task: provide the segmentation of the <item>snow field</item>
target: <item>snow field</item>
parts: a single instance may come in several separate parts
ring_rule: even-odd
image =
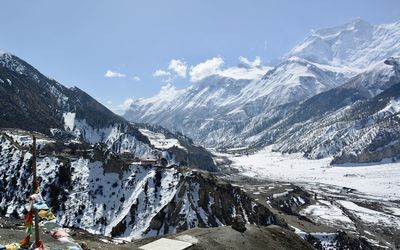
[[[284,154],[272,152],[270,146],[250,156],[231,156],[230,158],[233,162],[232,167],[239,169],[245,175],[255,177],[265,178],[282,181],[322,183],[344,187],[352,188],[364,193],[379,196],[386,199],[399,199],[400,195],[400,163],[388,163],[361,165],[362,164],[348,164],[344,165],[330,166],[331,158],[326,158],[318,160],[309,160],[305,158],[300,154]]]

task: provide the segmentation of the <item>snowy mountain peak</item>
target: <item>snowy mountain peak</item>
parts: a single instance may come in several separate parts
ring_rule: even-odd
[[[8,53],[2,50],[0,50],[0,57],[1,57],[5,54],[6,54]]]
[[[18,73],[23,74],[26,70],[26,68],[23,63],[20,59],[11,54],[6,52],[0,51],[0,66],[5,67]]]
[[[400,22],[390,24],[372,25],[361,19],[357,20],[335,27],[317,30],[302,42],[291,50],[286,57],[296,56],[301,57],[314,62],[338,66],[344,65],[360,69],[364,69],[377,62],[392,56],[398,56],[400,52],[400,45],[398,42],[400,39]]]
[[[13,55],[12,54],[6,51],[0,49],[0,55],[1,57],[9,55],[7,56],[9,56]]]
[[[369,35],[373,30],[373,26],[369,23],[361,19],[357,19],[353,21],[342,25],[331,28],[326,28],[315,31],[316,32],[312,35],[314,36],[318,36],[321,38],[327,38],[339,35],[343,32],[354,32],[355,35],[360,37]]]

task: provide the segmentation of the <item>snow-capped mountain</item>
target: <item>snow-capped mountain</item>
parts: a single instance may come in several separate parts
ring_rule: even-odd
[[[314,96],[303,102],[280,106],[273,110],[274,116],[268,113],[254,123],[254,129],[240,138],[246,140],[252,145],[258,147],[270,144],[275,144],[274,150],[284,152],[304,152],[308,158],[320,158],[330,156],[335,156],[334,163],[379,161],[386,158],[393,158],[399,156],[400,152],[397,150],[399,134],[399,122],[397,102],[399,97],[398,89],[400,85],[400,59],[390,58],[371,67],[367,70],[351,79],[345,84],[341,86]],[[258,138],[251,142],[248,138]]]
[[[399,41],[400,33],[400,22],[390,24],[372,25],[362,19],[358,19],[346,24],[331,28],[322,29],[314,32],[300,44],[296,46],[288,53],[287,57],[296,56],[315,62],[329,65],[342,66],[344,65],[353,68],[364,69],[377,62],[393,56],[400,56],[400,45]]]
[[[241,101],[248,100],[264,104],[259,108],[264,109],[295,101],[303,100],[316,94],[325,91],[343,84],[348,77],[354,75],[355,72],[349,69],[318,64],[298,57],[291,57],[286,60],[265,74],[260,81],[254,81],[245,88],[240,97]]]
[[[371,99],[398,83],[398,56],[400,52],[400,23],[373,25],[361,20],[357,20],[337,27],[318,30],[288,53],[280,64],[268,70],[262,78],[249,80],[227,79],[220,75],[214,75],[183,90],[177,90],[170,86],[162,90],[158,96],[134,102],[124,116],[129,119],[159,124],[175,131],[180,131],[192,138],[198,143],[211,147],[260,147],[274,143],[280,143],[275,149],[287,152],[314,152],[306,155],[312,158],[338,154],[340,145],[321,154],[315,152],[316,148],[321,147],[323,142],[313,137],[308,139],[316,144],[311,145],[306,139],[296,141],[296,136],[303,132],[311,133],[305,126],[310,126],[322,116],[353,104],[358,101],[365,101]],[[291,146],[293,140],[295,146],[302,143],[309,147]],[[313,132],[319,131],[314,127]],[[347,133],[345,128],[342,132]]]
[[[343,84],[350,77],[356,73],[350,69],[317,64],[297,57],[292,57],[273,68],[268,70],[264,76],[258,79],[234,78],[219,74],[212,75],[183,90],[177,90],[171,85],[164,86],[158,95],[147,99],[140,99],[133,103],[124,116],[125,118],[148,123],[159,124],[173,131],[180,131],[192,138],[197,142],[211,146],[215,146],[222,142],[213,133],[226,133],[230,131],[234,133],[250,119],[270,108],[287,103],[304,100],[316,94]]]
[[[223,106],[234,105],[236,97],[244,87],[252,81],[261,78],[269,68],[267,67],[258,67],[248,68],[239,65],[238,67],[232,67],[219,72],[215,74],[202,79],[186,89],[178,90],[172,85],[168,84],[162,87],[160,91],[156,96],[146,99],[140,99],[133,103],[126,115],[131,120],[135,120],[145,122],[149,122],[162,125],[161,121],[165,121],[172,114],[179,111],[184,115],[190,111],[196,112],[196,116],[200,115],[199,119],[204,118],[203,110],[213,111],[215,115],[223,111],[214,110],[219,108],[224,109]],[[175,131],[180,131],[180,129],[175,129]]]
[[[76,139],[88,144],[93,145],[100,143],[105,144],[108,148],[116,153],[130,153],[139,158],[155,157],[168,151],[180,157],[171,156],[172,164],[177,164],[181,161],[187,162],[187,158],[193,159],[191,162],[194,166],[208,170],[215,171],[216,169],[210,154],[202,148],[194,146],[187,137],[169,134],[167,139],[158,132],[152,142],[148,135],[144,134],[140,129],[143,125],[134,124],[127,121],[109,110],[86,93],[78,88],[67,88],[56,81],[48,78],[26,62],[15,56],[7,53],[1,53],[0,58],[0,106],[2,110],[0,122],[0,128],[16,128],[43,133],[56,139],[69,140]],[[162,147],[155,140],[164,142],[173,137],[176,142]],[[154,128],[149,126],[150,132]]]
[[[103,132],[103,141],[104,143],[111,134],[111,127],[117,123],[121,124],[126,123],[123,119],[115,115],[80,89],[76,88],[67,88],[52,79],[47,78],[29,64],[17,57],[7,53],[0,55],[0,89],[2,113],[3,116],[0,122],[0,127],[22,128],[20,129],[34,130],[46,134],[50,134],[57,130],[70,130],[72,136],[78,135],[78,130],[80,130],[79,138],[89,142],[102,142],[97,138],[91,138],[95,134],[84,130],[91,128],[104,129],[104,131],[99,131],[99,135]]]
[[[358,163],[377,162],[386,159],[396,161],[400,155],[399,144],[400,132],[399,105],[398,101],[399,97],[399,84],[397,84],[375,97],[368,100],[357,102],[352,105],[344,107],[336,111],[319,118],[313,118],[304,122],[301,126],[296,126],[284,133],[276,142],[276,150],[284,152],[305,152],[306,156],[313,159],[325,157],[331,155],[335,157],[333,163],[341,163],[354,162]]]

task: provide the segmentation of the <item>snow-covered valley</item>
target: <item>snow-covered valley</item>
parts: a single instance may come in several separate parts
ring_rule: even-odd
[[[272,146],[253,154],[245,154],[246,150],[241,149],[241,154],[216,153],[219,159],[229,159],[229,164],[223,167],[229,173],[227,178],[234,181],[260,202],[264,202],[270,208],[283,212],[286,220],[303,238],[308,232],[317,237],[329,234],[333,235],[337,230],[343,230],[366,240],[374,246],[393,248],[400,241],[396,235],[400,232],[400,163],[394,163],[389,160],[373,164],[360,164],[330,165],[331,159],[310,160],[299,154],[284,154],[277,152],[272,152]],[[302,216],[307,217],[310,221],[302,221]],[[321,237],[322,242],[330,238]],[[304,191],[299,192],[297,187]],[[325,244],[331,244],[328,240]]]
[[[380,163],[356,164],[330,165],[332,158],[325,158],[317,160],[309,160],[299,153],[289,154],[284,154],[277,152],[272,152],[272,146],[253,154],[237,156],[231,156],[232,163],[231,167],[240,169],[241,174],[248,176],[260,178],[266,178],[279,181],[284,181],[296,183],[320,183],[355,189],[361,192],[385,199],[400,199],[400,163],[392,163],[392,159],[387,159]]]

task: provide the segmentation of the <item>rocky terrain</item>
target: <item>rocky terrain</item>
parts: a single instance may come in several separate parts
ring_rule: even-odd
[[[262,226],[247,225],[247,229],[243,234],[234,230],[229,226],[213,228],[198,228],[187,230],[183,232],[175,234],[168,234],[163,237],[188,242],[194,245],[187,249],[194,250],[201,249],[205,250],[212,249],[243,249],[243,247],[256,250],[271,247],[275,249],[314,249],[311,245],[304,241],[293,232],[278,226],[270,226],[266,227]],[[121,250],[128,249],[135,250],[144,245],[160,238],[161,237],[151,237],[139,240],[135,240],[131,242],[116,241],[111,238],[88,234],[87,232],[71,228],[70,233],[77,242],[89,249],[117,249]],[[24,236],[21,222],[13,220],[2,218],[0,226],[0,242],[3,243],[4,239],[20,238]],[[49,233],[42,231],[41,236],[45,243],[46,247],[60,247],[60,243],[52,238]]]

